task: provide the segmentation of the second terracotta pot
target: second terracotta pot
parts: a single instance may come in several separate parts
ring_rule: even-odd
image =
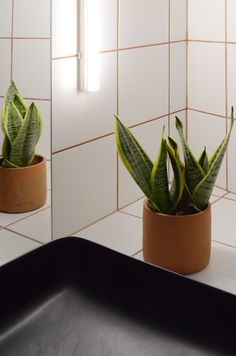
[[[191,215],[167,215],[155,212],[150,209],[145,199],[143,209],[143,253],[145,261],[159,266],[181,274],[190,274],[198,271],[206,267],[209,263],[211,250],[211,207],[209,203],[207,209],[199,213]]]
[[[10,168],[0,167],[0,211],[8,213],[18,213],[27,212],[39,208],[45,204],[46,200],[46,161],[44,157],[37,155],[36,154],[32,165],[26,167]]]

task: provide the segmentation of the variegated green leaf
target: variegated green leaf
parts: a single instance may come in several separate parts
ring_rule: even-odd
[[[205,173],[206,175],[209,169],[209,161],[208,156],[206,151],[206,147],[205,147],[200,156],[198,161],[200,165]]]
[[[129,172],[140,188],[149,199],[151,199],[152,193],[150,179],[153,166],[153,163],[135,138],[131,132],[121,121],[117,115],[115,115],[116,122],[115,129],[116,143],[118,152],[121,160]]]
[[[18,166],[25,166],[30,165],[34,157],[34,150],[40,136],[41,130],[41,117],[38,109],[36,105],[32,103],[27,111],[26,115],[20,130],[19,131],[17,136],[12,145],[10,156],[10,162]]]
[[[192,193],[198,184],[202,180],[205,175],[204,171],[192,153],[187,143],[183,133],[183,125],[179,118],[177,117],[176,116],[175,124],[180,137],[183,149],[184,154],[185,166],[185,176],[186,182],[190,191],[190,193]]]
[[[185,181],[183,168],[181,164],[181,162],[178,156],[178,147],[176,143],[172,140],[170,141],[169,139],[170,144],[166,143],[165,141],[166,149],[167,149],[171,164],[174,176],[173,178],[173,182],[170,190],[171,208],[167,213],[172,214],[176,212],[176,209],[181,199],[183,194]],[[175,150],[172,148],[174,146]]]
[[[167,165],[167,151],[164,138],[164,129],[163,127],[162,137],[157,159],[154,164],[151,175],[152,198],[152,200],[162,213],[167,213],[171,208],[171,202],[169,194],[168,182]]]
[[[12,101],[8,105],[5,116],[5,132],[9,139],[11,144],[13,144],[14,140],[15,140],[20,129],[23,123],[23,119],[19,111]]]
[[[4,160],[9,160],[10,156],[11,148],[11,144],[9,139],[7,135],[5,135],[3,140],[2,149],[2,155]]]
[[[11,82],[3,101],[3,107],[1,117],[1,124],[3,132],[5,133],[5,116],[8,105],[10,103],[14,101],[14,103],[20,112],[23,118],[27,108],[27,106],[20,94],[14,82]]]
[[[231,124],[230,129],[227,135],[216,150],[214,154],[211,159],[210,164],[209,170],[207,174],[202,181],[198,184],[193,193],[193,200],[195,205],[200,209],[204,209],[207,205],[209,201],[216,180],[225,154],[231,133],[233,126],[234,122],[233,113],[233,108],[231,114]]]

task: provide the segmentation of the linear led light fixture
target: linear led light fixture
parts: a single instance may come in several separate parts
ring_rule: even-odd
[[[79,52],[78,56],[80,61],[80,72],[81,90],[82,88],[86,91],[99,91],[100,67],[100,57],[99,53],[100,47],[100,32],[101,28],[100,11],[100,0],[80,0],[80,27]]]

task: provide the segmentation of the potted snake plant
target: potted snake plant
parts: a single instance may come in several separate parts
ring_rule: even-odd
[[[35,147],[41,135],[42,121],[38,107],[33,102],[28,106],[20,94],[14,82],[12,82],[9,87],[3,101],[3,105],[1,117],[1,126],[3,133],[2,156],[0,159],[0,212],[15,213],[30,211],[41,207],[46,202],[46,161],[45,157],[35,154]]]
[[[192,154],[184,135],[182,121],[176,116],[175,125],[180,137],[184,158],[184,162],[180,159],[179,148],[177,144],[171,137],[165,138],[163,129],[157,160],[153,163],[132,133],[122,122],[116,114],[115,117],[116,122],[115,131],[117,149],[121,160],[137,184],[146,196],[143,207],[143,250],[144,260],[148,262],[181,274],[188,274],[196,272],[206,267],[210,261],[211,243],[211,206],[209,200],[228,144],[234,121],[232,107],[231,114],[231,125],[228,133],[219,145],[210,158],[209,158],[205,147],[198,159]],[[171,185],[168,178],[167,164],[169,158],[173,172],[173,179]]]

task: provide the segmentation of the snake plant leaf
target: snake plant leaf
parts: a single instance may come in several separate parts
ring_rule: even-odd
[[[151,200],[152,192],[150,180],[153,164],[152,162],[145,152],[129,129],[123,124],[117,115],[115,115],[116,124],[115,127],[115,133],[117,149],[122,162],[137,184],[147,197],[147,198]]]
[[[185,182],[184,173],[183,166],[182,168],[181,162],[176,152],[178,152],[178,148],[177,144],[173,141],[169,140],[169,145],[165,140],[165,144],[171,164],[174,176],[173,178],[173,182],[169,193],[172,204],[170,210],[167,212],[170,214],[174,214],[183,194]],[[175,147],[175,150],[172,148]]]
[[[34,150],[40,136],[41,130],[41,116],[37,106],[33,102],[29,107],[17,136],[12,145],[10,156],[10,162],[18,166],[27,166],[31,164],[34,157]]]
[[[8,106],[6,111],[5,122],[5,132],[9,139],[11,144],[12,145],[17,136],[18,133],[23,123],[23,119],[19,111],[13,102],[10,102]]]
[[[7,135],[4,135],[4,137],[2,147],[2,154],[3,160],[9,160],[10,156],[11,148],[11,144],[9,139]]]
[[[204,149],[201,154],[198,160],[199,163],[205,173],[206,175],[209,169],[209,161],[208,156],[206,151],[206,147],[204,147]]]
[[[191,193],[193,192],[197,185],[201,182],[205,175],[205,173],[201,166],[192,153],[187,143],[183,133],[183,125],[180,119],[176,116],[175,119],[175,125],[180,137],[183,149],[185,164],[185,176],[186,182]]]
[[[16,165],[6,159],[4,159],[2,165],[2,167],[9,168],[18,168],[20,167]]]
[[[210,167],[208,173],[204,178],[196,187],[193,193],[193,199],[194,203],[200,210],[204,209],[207,205],[211,195],[216,180],[225,154],[230,137],[234,122],[233,113],[233,109],[231,112],[231,125],[228,133],[215,152],[211,159]]]
[[[11,82],[6,94],[4,97],[2,113],[1,118],[1,124],[3,133],[5,133],[5,116],[7,108],[9,104],[10,103],[14,101],[14,103],[20,112],[23,118],[25,114],[27,109],[27,106],[25,102],[21,96],[14,82]]]
[[[151,177],[152,196],[152,200],[162,213],[167,213],[171,208],[171,202],[169,194],[168,182],[167,163],[167,151],[165,142],[164,137],[164,128],[163,126],[162,136],[157,158],[153,166]]]

